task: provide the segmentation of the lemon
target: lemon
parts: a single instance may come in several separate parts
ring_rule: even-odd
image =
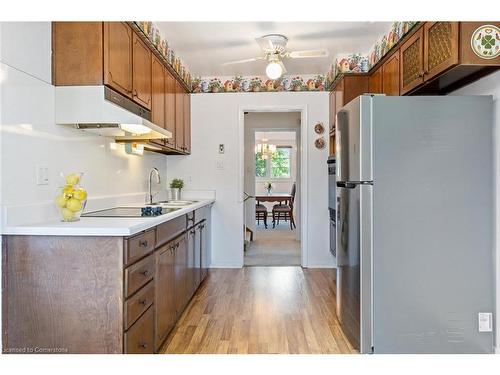
[[[67,176],[66,177],[66,184],[69,185],[74,185],[78,184],[80,180],[80,176],[79,175],[75,173],[72,173]]]
[[[74,217],[74,212],[73,212],[67,208],[62,208],[61,211],[62,216],[64,221],[69,221],[73,219]]]
[[[68,198],[72,196],[75,190],[73,186],[71,185],[65,185],[63,189],[63,194]]]
[[[59,207],[65,207],[67,202],[67,200],[64,195],[60,195],[56,197],[55,202]]]
[[[65,207],[73,212],[77,212],[81,210],[82,208],[82,204],[80,200],[73,198],[72,198],[68,200]]]
[[[82,188],[78,188],[74,193],[72,197],[81,201],[85,200],[87,198],[87,194],[86,190]]]

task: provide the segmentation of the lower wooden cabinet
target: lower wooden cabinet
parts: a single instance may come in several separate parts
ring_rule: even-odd
[[[173,327],[176,321],[175,294],[175,275],[174,266],[175,268],[174,251],[176,241],[173,241],[165,245],[155,252],[155,259],[156,267],[155,290],[155,351],[158,351],[161,345]]]
[[[3,282],[2,287],[3,329],[2,344],[4,353],[13,352],[18,348],[26,348],[26,353],[30,353],[31,348],[59,348],[61,353],[153,353],[158,351],[207,273],[207,240],[206,217],[210,209],[206,207],[189,216],[194,220],[187,220],[187,215],[176,218],[144,232],[130,237],[34,236],[3,236],[2,265]]]

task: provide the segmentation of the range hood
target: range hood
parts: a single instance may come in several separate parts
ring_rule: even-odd
[[[55,91],[56,124],[68,126],[98,135],[112,138],[120,142],[132,142],[145,141],[153,139],[163,139],[172,137],[172,133],[151,122],[151,112],[143,108],[127,98],[104,86],[56,86]]]

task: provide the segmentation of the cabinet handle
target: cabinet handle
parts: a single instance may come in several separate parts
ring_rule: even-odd
[[[141,299],[143,300],[139,300],[139,304],[146,306],[147,302],[147,300],[145,299]]]
[[[149,270],[144,270],[144,271],[140,273],[144,276],[148,276],[149,274]]]
[[[147,347],[147,343],[143,342],[140,342],[139,345],[140,348],[146,349]]]
[[[139,241],[139,246],[142,247],[147,247],[148,245],[148,241],[146,240],[142,240],[144,241]]]

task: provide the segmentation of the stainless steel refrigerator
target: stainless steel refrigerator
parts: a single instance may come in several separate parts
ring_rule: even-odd
[[[337,313],[343,330],[354,346],[364,353],[489,353],[493,352],[494,276],[493,236],[494,224],[492,120],[492,98],[488,96],[474,96],[390,97],[382,95],[363,95],[347,104],[337,113],[337,222]]]

